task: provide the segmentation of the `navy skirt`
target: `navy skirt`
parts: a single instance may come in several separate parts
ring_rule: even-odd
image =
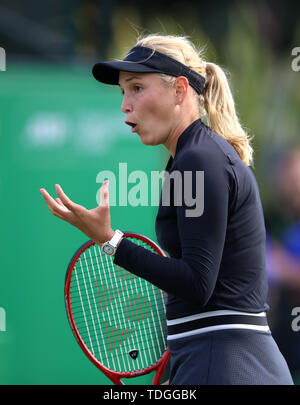
[[[248,330],[224,330],[214,331],[168,341],[170,353],[170,385],[293,385],[293,381],[286,362],[272,336],[270,332],[264,332]]]

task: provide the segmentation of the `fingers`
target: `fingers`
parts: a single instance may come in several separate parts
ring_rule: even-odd
[[[55,201],[48,192],[44,189],[40,189],[40,191],[49,209],[52,213],[55,216],[61,219],[71,223],[72,221],[73,215],[71,211],[65,206],[59,198],[58,197]]]
[[[63,215],[69,212],[69,210],[65,207],[64,207],[52,198],[48,192],[44,189],[40,189],[41,194],[42,194],[45,201],[49,209],[53,214],[62,218]]]
[[[56,184],[55,186],[57,194],[64,207],[65,207],[71,211],[75,211],[78,206],[78,205],[72,202],[63,191],[60,185]]]
[[[50,194],[44,189],[39,189],[50,211],[56,216],[76,227],[91,239],[101,242],[102,241],[107,239],[103,236],[107,234],[107,228],[110,227],[110,217],[108,195],[108,182],[104,182],[100,190],[101,196],[101,206],[89,211],[84,207],[71,201],[59,185],[55,185],[57,194],[57,198],[52,198]]]
[[[67,212],[69,212],[69,211],[65,206],[60,199],[61,198],[57,198],[55,199],[60,206]]]
[[[107,180],[103,182],[101,187],[100,190],[100,206],[109,206],[109,191],[108,187],[109,185],[109,181]]]
[[[58,202],[57,203],[64,207],[65,207],[60,199],[61,198],[59,198],[54,199]]]
[[[54,215],[76,226],[76,222],[82,215],[82,214],[86,212],[86,209],[80,205],[75,203],[71,201],[63,191],[61,187],[57,184],[55,185],[57,194],[60,197],[53,199],[49,193],[44,189],[40,189],[40,193],[41,192],[48,207],[53,214]]]

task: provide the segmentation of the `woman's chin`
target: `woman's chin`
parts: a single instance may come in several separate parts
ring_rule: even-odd
[[[160,144],[158,143],[153,139],[154,138],[148,135],[147,137],[147,135],[139,134],[140,139],[143,144],[145,145],[154,146]]]

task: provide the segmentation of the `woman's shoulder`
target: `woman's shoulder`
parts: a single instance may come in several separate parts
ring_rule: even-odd
[[[206,134],[194,139],[194,141],[181,150],[176,159],[176,166],[180,167],[184,166],[193,167],[191,166],[215,167],[213,168],[221,167],[225,167],[235,160],[236,158],[234,151],[230,148],[227,147],[226,143],[219,140],[220,136],[212,134],[208,132]]]

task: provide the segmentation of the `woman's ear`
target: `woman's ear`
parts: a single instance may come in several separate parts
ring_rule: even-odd
[[[184,100],[188,91],[189,83],[187,78],[183,76],[178,76],[180,77],[177,77],[174,86],[175,84],[176,100],[176,104],[181,105]]]

